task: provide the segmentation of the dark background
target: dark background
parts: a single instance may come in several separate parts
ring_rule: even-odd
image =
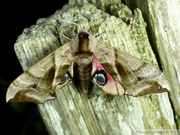
[[[10,1],[1,1],[0,6],[0,18],[1,26],[0,33],[1,31],[0,46],[0,56],[1,60],[0,71],[0,110],[1,122],[0,120],[1,126],[1,133],[8,135],[10,134],[17,135],[44,135],[48,134],[42,121],[39,113],[36,104],[32,103],[5,103],[5,96],[8,85],[18,76],[23,72],[21,67],[16,57],[14,50],[14,44],[19,36],[22,32],[24,28],[27,28],[36,23],[37,19],[49,16],[53,14],[56,10],[61,9],[64,4],[68,3],[68,0],[54,0],[46,1],[40,0],[20,1],[18,0],[14,1]]]

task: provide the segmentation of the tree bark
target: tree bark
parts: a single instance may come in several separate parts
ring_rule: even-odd
[[[76,32],[80,30],[85,30],[95,35],[97,39],[107,44],[115,47],[143,60],[144,61],[156,67],[158,67],[155,55],[154,55],[146,30],[146,24],[140,10],[136,9],[132,11],[118,0],[110,1],[101,0],[92,2],[87,0],[85,2],[81,0],[70,0],[68,4],[51,16],[47,18],[38,19],[37,24],[25,29],[18,39],[15,45],[15,50],[18,58],[24,70],[26,70],[31,66],[65,43],[69,41]],[[85,94],[81,91],[76,89],[73,83],[71,83],[56,92],[57,99],[48,101],[43,104],[38,104],[40,113],[49,133],[53,135],[82,135],[92,135],[111,134],[115,135],[124,134],[136,134],[144,131],[147,129],[155,130],[168,129],[176,129],[175,116],[167,93],[156,94],[152,94],[136,98],[128,96],[110,96],[99,89],[95,86],[90,94]],[[172,78],[178,79],[176,75],[168,70],[169,66],[168,64],[173,56],[168,52],[169,46],[165,46],[161,47],[157,46],[158,52],[159,57],[164,57],[168,60],[160,59],[164,70],[171,83]],[[176,123],[179,118],[178,112],[176,112]],[[175,92],[174,87],[172,87],[172,93]],[[172,102],[173,108],[175,107],[174,102]],[[155,45],[156,41],[151,44]],[[155,19],[153,23],[157,23]]]

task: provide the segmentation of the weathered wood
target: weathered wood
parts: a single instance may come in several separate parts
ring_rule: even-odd
[[[91,93],[85,94],[75,88],[74,84],[72,83],[62,89],[62,90],[57,91],[57,98],[38,105],[43,120],[50,134],[55,135],[65,135],[70,134],[77,135],[86,135],[91,134],[95,135],[106,134],[133,134],[145,129],[175,129],[176,125],[174,118],[173,111],[167,93],[159,94],[153,94],[137,98],[125,96],[111,96],[106,94],[96,87],[95,86]],[[75,34],[77,30],[86,30],[91,33],[97,31],[95,35],[99,41],[100,40],[107,44],[114,46],[143,60],[157,67],[157,63],[149,42],[146,31],[146,25],[141,14],[140,10],[136,9],[133,14],[129,8],[122,4],[116,4],[121,2],[117,0],[113,5],[108,1],[102,0],[97,2],[96,6],[89,3],[84,3],[80,0],[71,0],[68,4],[51,16],[47,18],[39,19],[36,25],[24,30],[23,34],[18,39],[15,45],[16,54],[24,70],[28,69],[32,65],[60,46],[69,41],[67,37],[71,38]],[[110,14],[106,13],[107,10]]]
[[[178,1],[174,0],[155,0],[157,1],[149,0],[141,0],[137,1],[131,0],[125,0],[129,7],[134,8],[139,8],[142,12],[146,22],[147,22],[148,26],[148,35],[151,42],[151,43],[158,53],[158,57],[161,63],[163,71],[167,74],[166,75],[169,79],[171,86],[170,98],[172,103],[176,121],[178,129],[179,127],[180,129],[180,37],[179,39],[180,31],[180,14],[179,16],[180,10],[180,6]]]

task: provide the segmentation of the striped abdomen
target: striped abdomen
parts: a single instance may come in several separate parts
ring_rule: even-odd
[[[80,56],[77,57],[75,62],[74,71],[74,81],[76,84],[76,86],[80,86],[84,93],[87,93],[91,88],[92,84],[91,80],[92,80],[91,74],[92,68],[92,56],[85,56],[83,55],[82,57]]]

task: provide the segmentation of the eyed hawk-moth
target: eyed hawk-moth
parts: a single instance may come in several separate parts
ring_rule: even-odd
[[[26,102],[43,103],[48,100],[55,98],[55,91],[59,89],[68,84],[68,82],[73,81],[83,92],[88,93],[93,84],[94,84],[101,88],[105,92],[112,95],[121,95],[125,94],[133,96],[140,96],[152,93],[157,93],[166,92],[170,91],[170,87],[168,82],[164,75],[158,70],[146,63],[130,55],[111,46],[106,45],[96,40],[94,36],[86,32],[81,32],[73,37],[71,41],[65,44],[31,67],[11,83],[8,89],[6,96],[6,102]]]

